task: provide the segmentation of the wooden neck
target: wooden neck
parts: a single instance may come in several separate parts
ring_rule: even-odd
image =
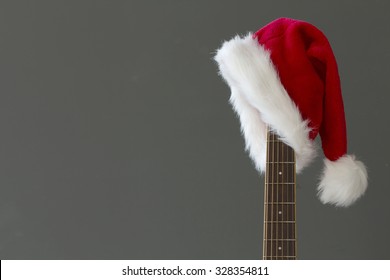
[[[295,160],[295,154],[293,149],[284,143],[273,133],[268,130],[267,137],[267,152],[265,182],[264,209],[264,222],[263,259],[282,259],[289,260],[296,259],[296,203],[296,183]]]

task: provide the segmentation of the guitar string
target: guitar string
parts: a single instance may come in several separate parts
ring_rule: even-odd
[[[291,182],[289,172],[289,166],[292,164],[287,164],[285,170],[285,175],[286,179],[289,184],[287,185],[286,186],[285,202],[290,202],[289,198],[289,194],[291,186]],[[286,220],[290,221],[290,210],[292,205],[286,205]],[[290,242],[286,242],[286,259],[290,256],[291,252],[290,251]],[[285,233],[287,238],[291,239],[291,237],[289,233],[290,229],[290,225],[289,224],[286,228]],[[286,158],[289,162],[289,157],[290,147],[288,146],[286,146]]]
[[[269,200],[268,199],[268,171],[267,165],[269,161],[269,154],[268,150],[269,140],[269,131],[267,126],[267,132],[266,139],[267,137],[266,154],[266,162],[265,179],[264,198],[265,201]],[[264,223],[263,228],[264,228],[263,233],[263,259],[267,259],[268,252],[267,248],[268,236],[268,223]],[[270,207],[266,204],[264,204],[264,221],[268,221],[268,207]]]
[[[269,153],[270,159],[268,163],[269,173],[268,183],[271,182],[272,182],[273,175],[272,174],[272,160],[273,156],[272,156],[274,151],[273,150],[273,138],[271,130],[270,131],[270,136],[269,134],[270,140],[269,147],[270,151]],[[269,250],[269,259],[271,259],[272,261],[273,250],[271,242],[267,241],[267,245]],[[270,193],[267,195],[269,195],[268,200],[272,202],[273,194],[273,190],[272,185],[267,184],[269,189],[268,189]],[[272,222],[269,226],[269,235],[268,237],[272,238],[273,223],[272,225]],[[269,219],[272,219],[272,208],[269,208]]]
[[[274,173],[275,167],[274,169],[275,159],[274,155],[275,147],[275,135],[276,134],[272,133],[272,165],[271,171],[272,177],[272,182],[274,182]],[[271,188],[272,189],[271,196],[271,201],[274,202],[274,185],[272,185]],[[271,223],[271,237],[274,237],[274,223]],[[273,245],[271,241],[270,246],[271,244],[271,259],[273,259],[274,251]],[[272,205],[271,208],[271,220],[273,217],[274,208]]]
[[[276,197],[277,203],[278,203],[276,208],[278,209],[279,205],[279,182],[280,158],[279,152],[280,142],[279,138],[278,138],[276,149],[276,160],[277,164],[276,169],[276,182],[277,180],[276,189]],[[276,213],[276,221],[277,219],[276,228],[276,239],[278,240],[279,238],[279,232],[280,228],[279,223],[279,216],[277,212]],[[277,260],[280,255],[280,253],[278,241],[276,241],[275,244],[276,254],[276,258]]]
[[[295,200],[293,198],[295,185],[295,181],[293,181],[294,183],[292,186],[292,188],[289,188],[289,201],[291,201],[295,202]],[[293,178],[294,174],[293,175],[294,170],[292,165],[290,163],[289,168],[289,177],[292,178]],[[294,151],[291,147],[289,150],[289,158],[292,162],[293,161]],[[292,205],[290,208],[290,216],[293,217],[294,213],[295,205]],[[294,231],[293,233],[294,228],[289,228],[289,235],[292,236],[294,235]],[[290,247],[290,255],[293,256],[294,256],[294,251],[292,247]]]
[[[270,134],[269,127],[267,127],[267,142],[268,140],[267,147],[267,157],[266,172],[267,176],[266,181],[267,179],[266,190],[266,194],[265,201],[269,202],[269,182],[270,178],[269,167],[270,155],[269,157],[270,145]],[[265,225],[266,234],[266,238],[265,242],[266,250],[265,259],[267,259],[269,255],[269,250],[270,248],[268,247],[269,231],[269,227],[267,222]],[[268,222],[269,209],[269,205],[266,206],[267,211],[266,216]]]
[[[271,138],[269,127],[267,129],[267,138],[268,142],[267,149],[267,157],[268,167],[266,167],[267,180],[266,191],[266,201],[269,201],[269,188],[270,172],[269,164],[270,158],[269,152],[270,148],[269,146],[270,140],[270,136]],[[265,242],[266,254],[265,253],[266,258],[270,255],[269,252],[268,242],[269,236],[269,228],[268,223],[266,223],[265,227],[266,233],[266,238]],[[268,216],[270,211],[269,210],[269,205],[266,205],[267,212],[266,214],[267,220],[268,222],[269,217]]]
[[[295,151],[292,150],[292,155],[294,163],[293,166],[293,171],[294,181],[293,190],[294,194],[293,198],[296,203],[296,158]],[[297,239],[296,232],[296,205],[294,205],[294,218],[293,216],[294,224],[294,240],[295,238],[294,244],[294,248],[293,253],[294,251],[293,257],[294,255],[296,260],[297,256],[297,246],[296,237]]]
[[[290,184],[286,189],[286,201],[290,201],[288,200],[289,196],[289,192]],[[287,146],[286,157],[287,161],[291,160],[290,159],[289,156],[289,152],[290,150]],[[288,220],[290,216],[289,213],[289,206],[287,206],[286,209],[286,214]],[[286,177],[289,178],[289,165],[287,165],[286,172]],[[287,246],[286,251],[286,255],[289,256],[290,256],[289,247],[291,246]],[[289,231],[289,227],[286,227],[286,234],[290,239]]]
[[[281,167],[282,177],[282,202],[284,202],[284,190],[285,186],[284,184],[285,182],[284,165],[283,163]],[[282,204],[281,209],[281,216],[282,220],[286,220],[284,208],[284,206],[286,205]],[[284,161],[285,150],[285,146],[283,142],[282,144],[282,158]],[[282,239],[284,239],[288,237],[284,235],[284,225],[282,225]],[[284,242],[282,240],[282,257],[284,254],[285,249],[283,245],[284,245]],[[283,257],[281,258],[284,259]]]
[[[293,197],[294,197],[294,193],[295,193],[294,189],[295,187],[295,183],[290,189],[289,197],[289,201],[295,201]],[[293,161],[294,152],[292,148],[290,148],[289,155],[289,161],[290,159],[292,163]],[[295,204],[291,210],[291,218],[292,222],[294,220],[293,215],[295,207]],[[295,255],[294,251],[294,247],[292,246],[291,245],[291,250],[290,255],[293,256]],[[294,170],[293,169],[294,167],[290,165],[291,176],[290,174],[291,178],[293,175]],[[293,228],[291,229],[290,230],[290,234],[292,237],[294,233],[294,239],[296,234],[291,231],[295,228]],[[294,226],[295,227],[295,223]],[[293,243],[292,245],[294,245]]]

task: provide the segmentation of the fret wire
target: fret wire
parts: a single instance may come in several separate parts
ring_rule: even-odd
[[[280,202],[282,203],[278,202],[267,202],[264,204],[288,204],[293,205],[296,203],[294,202]]]
[[[283,183],[265,183],[268,185],[295,185],[295,183],[287,183],[281,182]]]
[[[269,161],[265,162],[268,163],[273,163],[288,164],[292,164],[296,163],[294,162],[286,161],[288,162],[274,161],[276,162],[272,161],[271,162]]]
[[[284,256],[279,258],[283,259],[282,258],[294,259],[297,257],[295,256]],[[266,259],[271,260],[273,259],[272,258],[277,258],[273,256],[265,256],[264,259],[266,260],[268,260]],[[269,258],[271,258],[272,259],[268,259]]]
[[[297,221],[293,220],[295,221],[264,221],[264,223],[294,223]]]
[[[268,239],[265,241],[296,241],[295,237],[294,239]]]

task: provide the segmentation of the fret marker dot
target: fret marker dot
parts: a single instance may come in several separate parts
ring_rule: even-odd
[[[282,175],[282,172],[279,172],[279,175]]]
[[[279,247],[278,246],[278,250],[281,250],[283,248]]]
[[[277,212],[280,214],[282,214],[282,211]]]

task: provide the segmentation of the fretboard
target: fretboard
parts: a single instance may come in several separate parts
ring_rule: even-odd
[[[296,249],[296,211],[295,198],[296,184],[295,161],[295,154],[293,149],[278,139],[278,136],[268,130],[267,139],[267,153],[265,178],[264,213],[263,259],[284,260],[291,260],[296,259],[297,250]]]

